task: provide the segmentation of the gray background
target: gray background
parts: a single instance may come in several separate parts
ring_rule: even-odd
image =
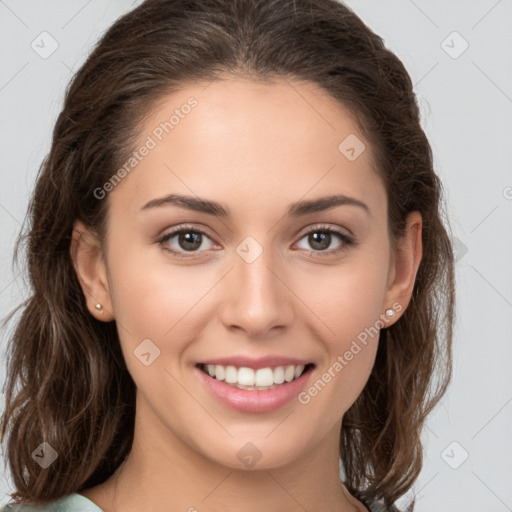
[[[437,171],[445,184],[447,205],[457,253],[457,281],[458,297],[453,380],[446,397],[430,417],[424,436],[425,465],[414,488],[417,495],[417,511],[503,512],[512,509],[512,443],[510,439],[512,420],[512,273],[510,266],[512,251],[512,30],[512,0],[445,1],[437,0],[349,0],[348,4],[384,41],[401,58],[412,77],[422,112],[423,126],[431,142]],[[2,318],[28,294],[21,275],[11,269],[13,245],[24,216],[37,169],[50,147],[51,134],[68,81],[84,60],[96,40],[117,17],[137,3],[118,0],[51,0],[0,0],[0,228],[0,314]],[[0,505],[8,501],[10,478],[8,474],[0,476]],[[39,35],[46,30],[59,46],[50,56],[42,54],[51,50],[52,39]],[[4,362],[7,333],[2,331],[0,350]],[[0,365],[0,383],[5,381],[5,364]]]

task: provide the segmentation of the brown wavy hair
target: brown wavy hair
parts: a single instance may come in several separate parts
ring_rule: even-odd
[[[5,319],[4,326],[22,309],[8,342],[5,408],[0,424],[1,443],[9,430],[6,454],[16,492],[9,494],[15,502],[42,504],[96,485],[110,477],[132,448],[135,412],[135,385],[124,363],[115,322],[99,322],[89,312],[69,254],[74,221],[78,218],[104,238],[109,201],[95,198],[94,191],[109,180],[134,149],[141,124],[162,98],[191,81],[215,80],[222,73],[270,81],[274,78],[306,80],[319,86],[347,107],[354,115],[375,152],[378,170],[385,184],[388,203],[388,221],[393,247],[403,234],[407,213],[418,210],[423,217],[423,252],[410,303],[397,322],[381,331],[375,366],[363,391],[344,416],[340,452],[345,484],[352,494],[362,499],[381,499],[389,506],[412,487],[422,468],[421,433],[425,418],[442,397],[451,378],[454,307],[454,259],[444,210],[442,185],[433,168],[432,150],[422,127],[412,82],[403,64],[352,10],[335,0],[147,0],[117,20],[102,37],[67,88],[63,108],[55,124],[50,151],[41,165],[27,214],[14,251],[14,262],[18,262],[21,244],[25,251],[31,296]],[[60,454],[47,469],[42,469],[31,454],[45,440]]]

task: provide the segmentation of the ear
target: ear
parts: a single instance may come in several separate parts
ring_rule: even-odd
[[[97,319],[101,321],[112,321],[114,317],[107,277],[106,268],[100,241],[95,233],[86,227],[81,221],[77,220],[74,224],[70,249],[70,253],[74,268],[86,299],[87,306],[92,315]],[[101,309],[96,308],[97,303],[101,305]]]
[[[396,309],[397,313],[405,311],[410,301],[414,287],[416,276],[422,257],[422,218],[420,212],[414,211],[407,216],[404,236],[398,241],[396,250],[393,256],[389,274],[388,285],[383,305],[383,309]],[[388,326],[398,319],[400,315],[398,314],[390,320]]]

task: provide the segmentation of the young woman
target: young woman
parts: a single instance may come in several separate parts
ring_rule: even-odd
[[[8,347],[6,401],[1,430],[15,490],[7,510],[174,511],[397,511],[393,503],[410,489],[422,468],[421,432],[425,418],[445,392],[450,377],[454,292],[452,248],[443,220],[442,187],[433,169],[431,148],[422,128],[411,80],[402,63],[352,11],[334,0],[149,0],[114,22],[72,81],[30,204],[26,251],[32,289]]]

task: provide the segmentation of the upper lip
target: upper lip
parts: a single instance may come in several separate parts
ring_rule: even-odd
[[[302,365],[313,364],[309,361],[281,356],[271,355],[259,358],[254,358],[247,356],[239,355],[241,356],[234,356],[222,358],[218,358],[201,361],[201,364],[210,365],[216,365],[242,367],[246,367],[256,369],[270,367],[287,366],[292,365],[297,366]]]

